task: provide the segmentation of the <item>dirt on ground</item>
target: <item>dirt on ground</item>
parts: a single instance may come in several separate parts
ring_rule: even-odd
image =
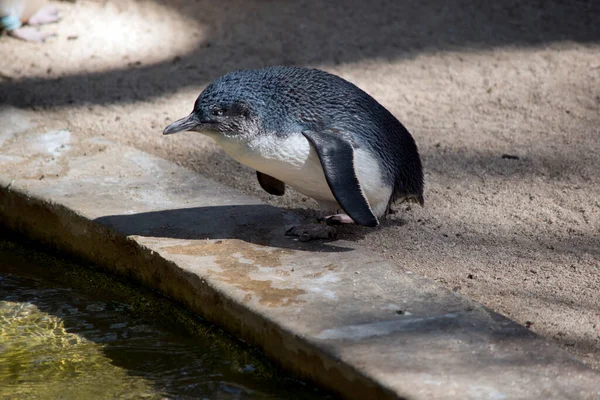
[[[311,2],[299,0],[161,1],[96,1],[54,2],[63,16],[61,23],[40,28],[57,32],[57,37],[44,44],[23,43],[7,36],[0,37],[0,102],[38,112],[41,125],[49,129],[67,128],[79,136],[102,136],[161,156],[274,205],[297,210],[308,217],[314,217],[315,202],[291,190],[281,198],[270,196],[259,187],[253,171],[231,160],[208,138],[192,133],[162,137],[161,132],[168,123],[189,113],[197,95],[211,80],[233,69],[289,64],[318,67],[348,79],[372,95],[402,121],[416,138],[422,157],[426,176],[425,208],[401,206],[379,229],[348,227],[341,235],[396,262],[400,266],[431,278],[529,327],[532,331],[553,340],[591,366],[600,370],[600,3],[592,1],[537,1],[501,0],[489,3],[464,0],[343,1]]]

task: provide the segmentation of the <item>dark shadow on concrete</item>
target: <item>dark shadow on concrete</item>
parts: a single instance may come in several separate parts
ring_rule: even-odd
[[[413,57],[430,50],[475,50],[506,46],[542,46],[563,40],[584,44],[600,41],[600,3],[592,0],[568,1],[564,0],[540,1],[501,0],[492,2],[481,2],[469,0],[403,0],[350,1],[340,0],[324,2],[241,0],[223,2],[174,0],[162,3],[188,16],[192,16],[210,32],[210,36],[193,50],[179,59],[133,68],[122,68],[96,73],[68,75],[57,79],[33,78],[0,83],[0,101],[23,107],[33,106],[60,107],[75,104],[95,104],[126,103],[167,95],[187,86],[205,83],[233,69],[258,67],[277,64],[314,65],[335,65],[373,59],[387,60]]]
[[[199,207],[156,211],[124,215],[114,215],[97,218],[94,221],[109,227],[126,236],[132,235],[194,240],[211,239],[237,239],[256,244],[297,250],[331,252],[343,252],[352,251],[351,248],[339,246],[330,241],[323,241],[301,242],[291,237],[284,236],[286,226],[301,223],[312,223],[312,220],[300,221],[296,215],[276,207],[258,204],[259,205],[246,205]]]

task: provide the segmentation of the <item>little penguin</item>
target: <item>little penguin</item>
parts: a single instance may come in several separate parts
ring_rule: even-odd
[[[228,73],[209,84],[196,100],[191,114],[167,126],[163,131],[165,135],[185,131],[195,131],[212,137],[233,159],[257,171],[258,182],[268,193],[280,196],[284,194],[286,184],[317,201],[327,217],[320,219],[330,225],[353,223],[375,228],[389,212],[391,204],[397,201],[413,201],[423,205],[423,169],[416,143],[406,128],[384,107],[360,88],[338,76],[317,69],[289,66],[276,66],[253,70],[241,70]]]

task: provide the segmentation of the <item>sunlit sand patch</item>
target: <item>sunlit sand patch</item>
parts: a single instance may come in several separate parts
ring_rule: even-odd
[[[18,79],[26,77],[51,77],[77,73],[83,70],[87,73],[120,68],[133,68],[171,60],[175,57],[187,54],[206,38],[207,28],[182,13],[177,9],[168,7],[157,2],[135,2],[131,1],[107,2],[93,2],[85,1],[73,4],[57,3],[61,13],[62,19],[58,24],[45,26],[40,29],[56,32],[57,36],[43,44],[27,43],[3,36],[0,41],[0,53],[7,57],[0,57],[0,69],[3,79]],[[35,62],[31,63],[31,52],[38,52]]]

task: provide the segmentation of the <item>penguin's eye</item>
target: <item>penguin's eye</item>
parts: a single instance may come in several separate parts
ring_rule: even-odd
[[[213,109],[213,115],[216,116],[223,116],[225,114],[225,110],[221,108],[217,108]]]

